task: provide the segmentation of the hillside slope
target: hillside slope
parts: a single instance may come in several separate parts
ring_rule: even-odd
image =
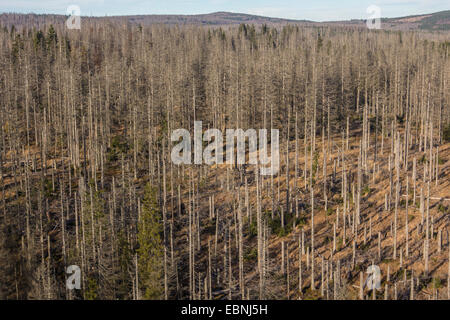
[[[97,22],[130,23],[144,25],[160,24],[171,25],[191,25],[214,26],[226,26],[243,24],[268,25],[280,25],[293,24],[303,26],[340,26],[365,28],[366,24],[364,19],[356,19],[344,21],[336,21],[318,22],[307,20],[299,20],[267,17],[249,14],[226,12],[215,12],[215,13],[191,15],[138,15],[122,16],[100,17],[81,17],[91,22]],[[450,10],[421,15],[409,16],[394,18],[381,18],[382,29],[403,30],[417,30],[440,31],[446,31],[450,29]],[[12,25],[19,26],[35,26],[39,27],[49,23],[58,24],[63,24],[68,17],[63,15],[54,15],[2,13],[0,16],[0,25],[11,27]]]

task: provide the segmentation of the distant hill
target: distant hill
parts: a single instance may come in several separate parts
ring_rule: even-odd
[[[265,24],[271,25],[278,24],[315,24],[314,22],[305,20],[297,20],[267,17],[249,14],[226,12],[214,12],[216,13],[192,15],[141,15],[119,16],[95,17],[81,17],[90,21],[105,21],[125,23],[131,23],[140,24],[144,26],[154,24],[179,25],[196,25],[215,26],[238,25],[243,23],[260,25]],[[20,26],[24,25],[31,26],[38,26],[51,23],[55,24],[60,23],[64,23],[68,16],[49,14],[30,14],[2,13],[0,16],[0,25],[11,27],[11,25]]]
[[[421,15],[409,16],[400,18],[386,19],[386,23],[396,25],[411,25],[410,28],[415,28],[427,30],[450,30],[450,10],[443,11],[429,14]]]
[[[192,25],[219,26],[246,24],[254,24],[259,25],[263,24],[274,25],[292,24],[306,26],[325,26],[330,25],[334,26],[365,27],[367,21],[363,19],[355,19],[343,21],[334,21],[318,22],[306,20],[299,20],[267,17],[249,14],[226,12],[216,12],[208,14],[188,15],[142,15],[122,16],[100,17],[82,17],[91,21],[102,21],[106,20],[112,22],[132,23],[144,25],[156,24],[177,25],[183,25],[187,24]],[[381,18],[382,29],[403,30],[450,30],[450,10],[427,14],[392,18]],[[63,23],[68,17],[63,15],[2,13],[0,16],[0,24],[3,26],[39,26],[51,23]]]
[[[450,10],[433,13],[420,15],[415,15],[392,18],[381,18],[381,29],[402,30],[450,30]],[[322,24],[334,25],[357,26],[363,27],[366,23],[366,19],[352,19],[354,20],[340,21],[335,21],[323,22]]]
[[[249,24],[272,24],[295,23],[309,23],[313,21],[275,18],[261,16],[248,14],[227,12],[214,12],[216,13],[193,15],[146,15],[128,16],[126,17],[129,21],[143,24],[143,25],[156,23],[171,24],[185,24],[208,25],[232,25],[244,23]]]

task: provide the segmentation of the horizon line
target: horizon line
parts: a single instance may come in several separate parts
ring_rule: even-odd
[[[205,13],[185,14],[181,14],[171,13],[165,14],[155,13],[135,14],[115,15],[117,14],[109,15],[108,14],[102,15],[80,15],[80,17],[85,18],[105,18],[107,17],[112,18],[144,16],[186,16],[193,17],[191,16],[211,15],[220,13],[235,14],[245,15],[263,18],[276,19],[288,21],[299,22],[314,22],[318,23],[331,22],[338,22],[358,20],[365,20],[368,18],[351,18],[343,20],[311,20],[304,18],[286,18],[271,16],[267,16],[256,14],[242,12],[226,11],[216,11],[212,12]],[[61,16],[66,17],[70,14],[54,13],[21,12],[0,11],[0,15],[5,14],[32,15],[46,15]],[[414,17],[434,14],[443,12],[450,11],[450,9],[444,10],[423,13],[389,17],[387,16],[381,17],[381,19],[393,19],[409,17]]]

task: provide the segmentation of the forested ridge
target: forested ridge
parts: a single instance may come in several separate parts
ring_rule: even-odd
[[[0,29],[0,299],[420,299],[446,299],[450,298],[449,230],[450,184],[450,92],[448,88],[450,69],[448,33],[400,32],[333,27],[317,27],[247,25],[225,27],[173,26],[84,21],[81,30],[67,30],[64,24],[47,24],[37,27],[5,26]],[[255,165],[175,165],[171,160],[171,132],[182,127],[193,133],[194,121],[203,121],[203,128],[279,129],[280,135],[280,171],[274,176],[261,176]],[[374,264],[381,268],[381,288],[376,291],[363,286],[367,268]],[[79,265],[82,278],[80,291],[66,289],[67,266]]]

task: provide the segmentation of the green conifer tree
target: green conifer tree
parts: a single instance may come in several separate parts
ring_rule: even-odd
[[[162,272],[163,268],[162,263],[163,251],[161,214],[160,209],[157,201],[156,190],[147,184],[144,197],[141,219],[138,225],[138,239],[139,247],[137,251],[138,257],[139,279],[139,288],[144,299],[161,299],[163,291],[162,278]]]

